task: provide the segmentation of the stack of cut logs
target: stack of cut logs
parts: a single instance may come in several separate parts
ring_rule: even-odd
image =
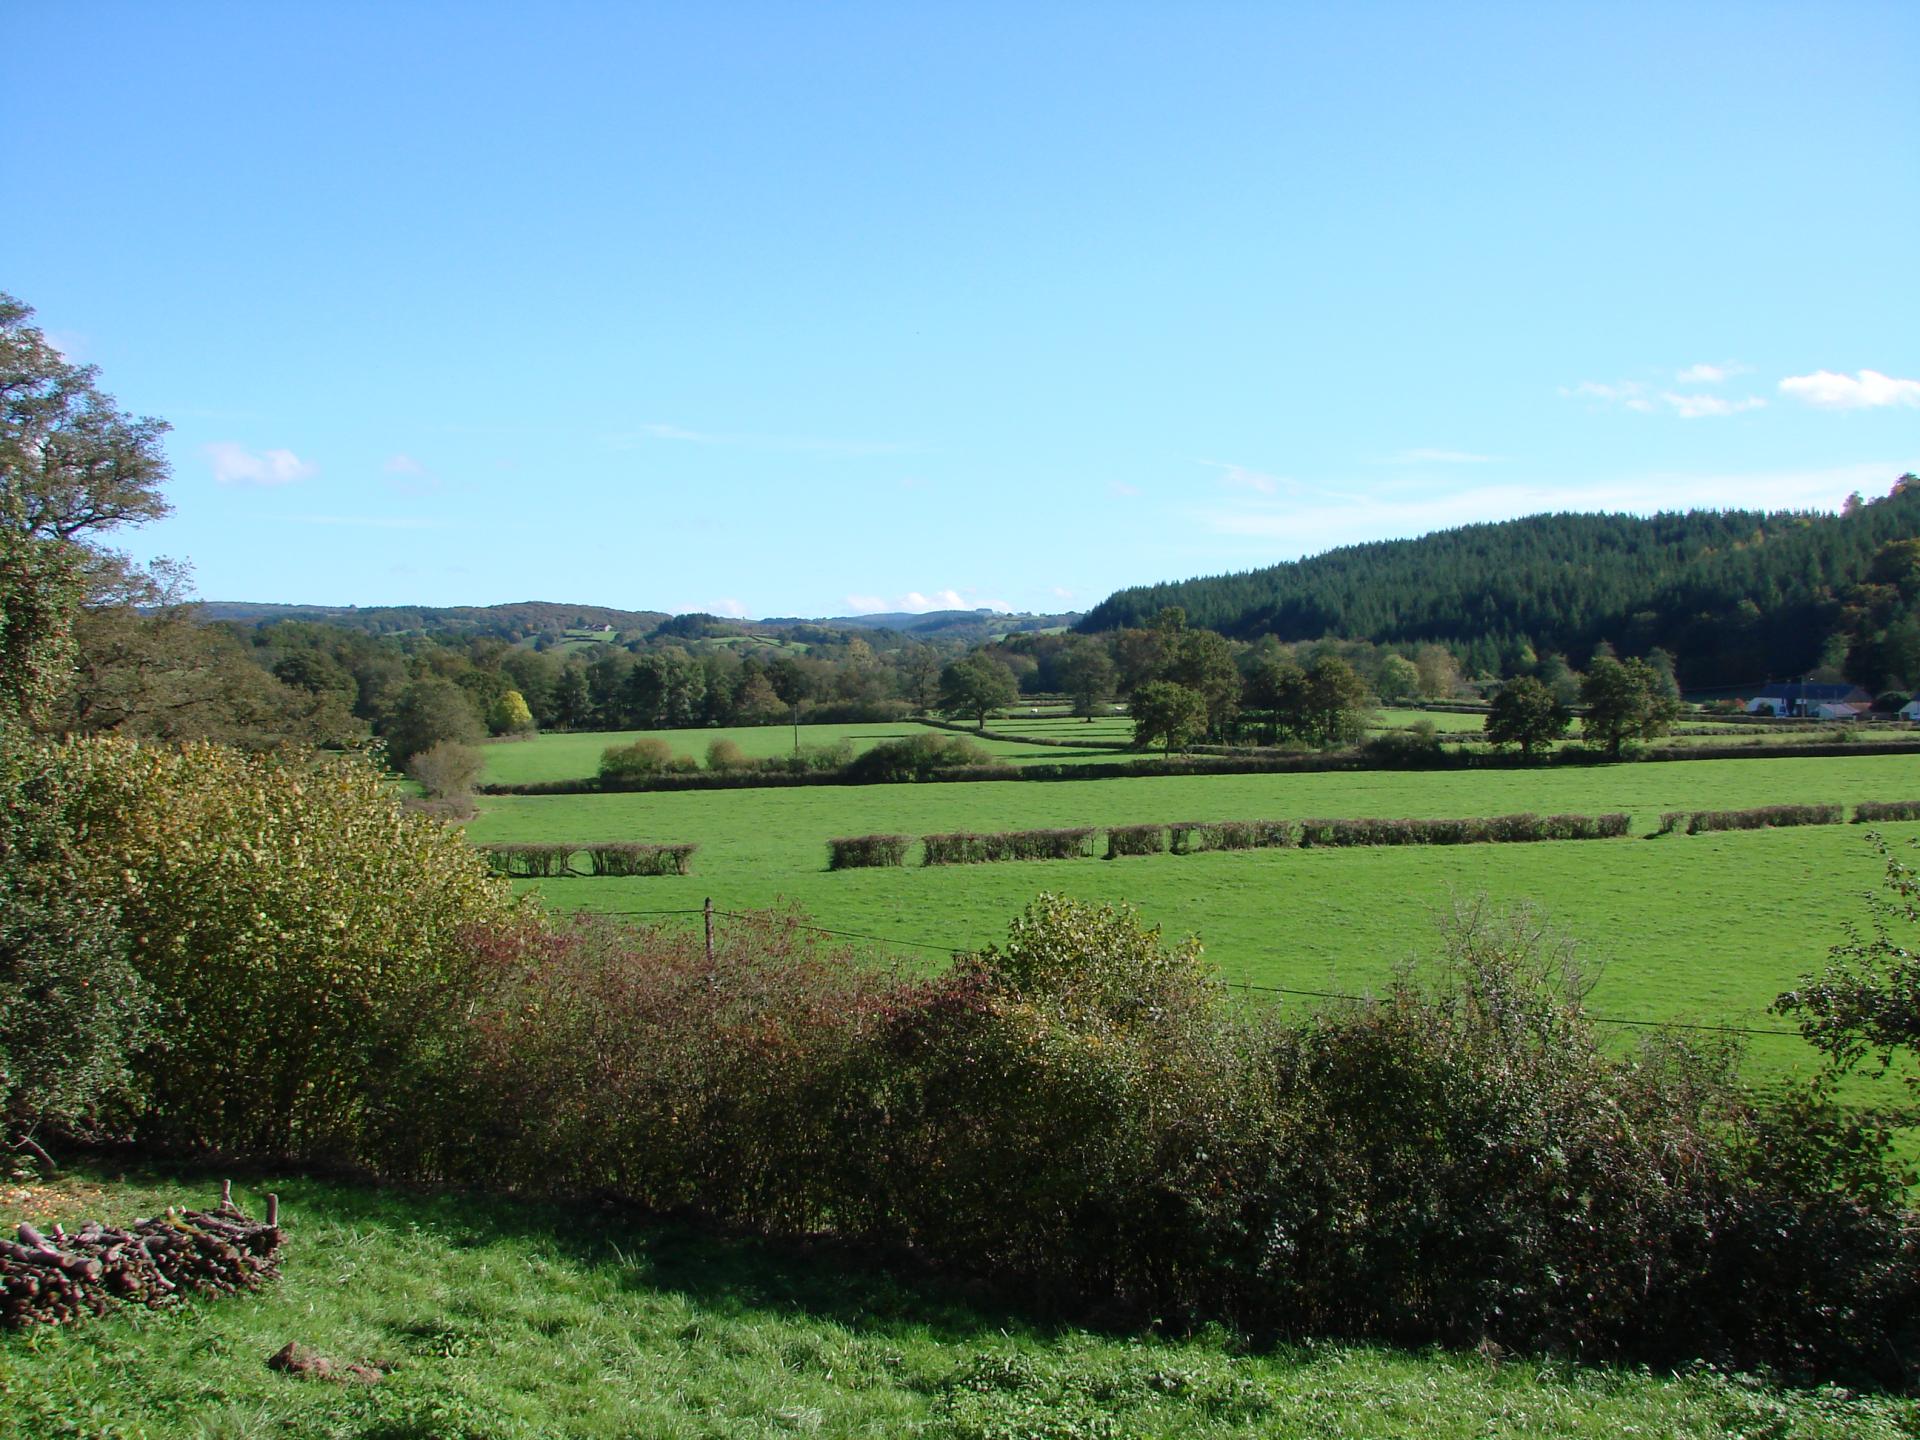
[[[282,1236],[278,1223],[278,1197],[270,1195],[265,1223],[248,1218],[231,1200],[231,1182],[225,1183],[217,1210],[176,1212],[137,1222],[129,1229],[115,1229],[93,1222],[71,1235],[56,1225],[47,1236],[28,1223],[19,1225],[17,1242],[0,1240],[0,1328],[63,1323],[122,1304],[163,1308],[193,1294],[214,1295],[254,1289],[278,1275],[277,1259]]]

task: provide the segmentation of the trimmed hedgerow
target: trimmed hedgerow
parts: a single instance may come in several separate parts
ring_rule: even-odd
[[[1205,851],[1246,850],[1262,848],[1285,848],[1293,843],[1293,826],[1290,821],[1256,821],[1178,822],[1168,827],[1171,853],[1183,855]]]
[[[683,875],[690,873],[690,858],[698,847],[694,844],[655,844],[635,842],[589,844],[582,848],[589,858],[590,875],[612,877]]]
[[[923,836],[923,865],[1054,859],[1091,858],[1093,827],[1071,828],[979,833],[957,832]]]
[[[1484,843],[1510,843],[1617,838],[1629,833],[1630,816],[1618,812],[1595,816],[1565,814],[1543,817],[1529,813],[1473,818],[1408,818],[1308,819],[1299,823],[1299,843],[1302,847],[1339,846],[1442,845]]]
[[[1107,831],[1107,849],[1105,858],[1112,859],[1127,856],[1165,853],[1168,843],[1167,826],[1160,824],[1136,824],[1109,827]]]
[[[481,847],[495,873],[516,878],[555,878],[571,874],[570,862],[576,846],[549,844],[499,844]]]
[[[1738,810],[1698,811],[1690,813],[1687,831],[1689,835],[1709,832],[1843,823],[1845,810],[1838,804],[1796,804],[1756,807]]]
[[[1663,812],[1660,817],[1660,826],[1653,834],[1658,835],[1665,835],[1674,833],[1677,827],[1688,818],[1688,812],[1682,811]]]
[[[829,855],[828,870],[876,867],[895,867],[903,865],[910,837],[902,834],[871,834],[866,836],[833,838],[827,841]]]
[[[1867,801],[1856,805],[1853,817],[1853,823],[1920,820],[1920,801],[1883,802]]]

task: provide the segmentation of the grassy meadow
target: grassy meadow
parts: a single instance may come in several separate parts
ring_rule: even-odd
[[[707,749],[716,739],[732,739],[749,758],[776,758],[794,753],[794,729],[777,725],[700,729],[554,733],[523,740],[498,740],[481,747],[486,763],[480,780],[486,784],[530,784],[589,778],[597,774],[603,750],[645,738],[660,738],[677,754],[689,756],[704,766]],[[994,760],[1008,764],[1059,763],[1127,758],[1119,752],[1131,736],[1131,721],[1121,721],[1125,735],[1090,733],[1081,739],[1113,739],[1114,752],[1036,745],[974,737],[968,737]],[[857,755],[879,743],[939,732],[906,720],[898,723],[801,725],[800,744],[812,747],[833,746],[846,741]]]
[[[484,799],[469,832],[476,842],[630,840],[699,843],[690,877],[532,881],[552,906],[623,912],[695,908],[709,895],[723,911],[795,902],[824,926],[869,935],[925,965],[1000,937],[1010,916],[1043,888],[1094,901],[1129,901],[1172,934],[1199,933],[1224,976],[1237,983],[1344,992],[1379,985],[1406,958],[1433,950],[1435,919],[1471,896],[1533,903],[1576,939],[1598,976],[1591,1004],[1606,1016],[1781,1027],[1765,1007],[1866,914],[1862,896],[1877,885],[1881,866],[1856,825],[1650,838],[1661,811],[1920,796],[1920,765],[1903,755],[1839,758],[1648,763],[1560,770],[1169,777],[1038,784],[996,782]],[[946,867],[889,869],[827,872],[824,841],[835,835],[1317,816],[1469,816],[1521,811],[1631,812],[1633,839],[1448,847],[1284,850]],[[1779,1073],[1809,1054],[1795,1037],[1752,1037],[1754,1072]],[[1889,825],[1889,837],[1920,835],[1920,825]]]
[[[194,1302],[179,1314],[127,1313],[47,1332],[0,1335],[0,1436],[12,1440],[564,1440],[626,1437],[921,1436],[942,1440],[1296,1436],[1466,1440],[1470,1437],[1765,1436],[1772,1440],[1890,1440],[1920,1431],[1920,1403],[1830,1390],[1783,1392],[1708,1373],[1672,1379],[1549,1361],[1319,1343],[1250,1351],[1215,1333],[1196,1339],[1115,1336],[1026,1319],[981,1293],[885,1270],[853,1254],[779,1247],[628,1219],[609,1209],[561,1210],[290,1177],[253,1177],[235,1196],[256,1214],[268,1189],[282,1194],[285,1276],[258,1295]],[[0,1221],[125,1221],[175,1205],[206,1203],[218,1187],[213,1173],[88,1171],[53,1185],[0,1190]],[[288,1342],[385,1372],[375,1384],[337,1384],[273,1373],[263,1361]]]

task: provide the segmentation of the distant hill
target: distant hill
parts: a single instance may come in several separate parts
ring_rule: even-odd
[[[1165,606],[1184,608],[1190,623],[1247,640],[1270,634],[1288,642],[1332,636],[1386,644],[1437,641],[1450,645],[1476,669],[1513,670],[1530,653],[1564,652],[1578,664],[1601,639],[1633,654],[1661,645],[1674,653],[1683,682],[1692,687],[1749,685],[1806,672],[1843,645],[1878,644],[1884,632],[1914,623],[1913,598],[1888,591],[1864,598],[1848,593],[1867,580],[1876,552],[1891,541],[1920,538],[1920,483],[1902,483],[1891,496],[1841,514],[1707,510],[1659,515],[1555,514],[1440,531],[1420,538],[1355,545],[1264,569],[1121,590],[1087,613],[1077,628],[1088,633],[1147,624]],[[1907,661],[1866,658],[1848,669],[1902,674]]]
[[[621,610],[602,606],[533,601],[484,606],[427,607],[409,606],[352,607],[211,601],[201,604],[202,619],[250,625],[300,619],[343,626],[375,634],[421,633],[490,634],[509,639],[545,632],[555,634],[610,625],[617,631],[650,632],[669,617],[665,612]]]
[[[982,641],[1003,635],[1069,626],[1080,618],[1077,612],[1060,614],[1018,614],[983,609],[918,612],[892,612],[816,619],[772,618],[759,622],[762,626],[777,627],[808,625],[835,630],[886,630],[922,639]]]
[[[659,631],[663,638],[694,640],[732,635],[782,637],[793,631],[887,631],[918,640],[971,644],[1016,632],[1056,628],[1073,624],[1078,614],[1010,614],[988,610],[957,610],[818,618],[778,617],[756,621],[701,614],[671,616],[665,612],[623,610],[600,606],[534,601],[471,607],[382,606],[366,607],[207,601],[199,607],[204,621],[252,625],[301,620],[341,626],[373,634],[493,635],[510,640],[611,627],[615,633],[649,635]]]

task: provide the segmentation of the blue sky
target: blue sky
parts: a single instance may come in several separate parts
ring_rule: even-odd
[[[1911,105],[1920,5],[1889,4],[1029,4],[72,4],[13,8],[0,61],[9,219],[0,229],[0,282],[129,409],[170,419],[175,516],[125,538],[134,553],[189,558],[206,598],[365,604],[552,600],[762,616],[952,605],[1083,609],[1121,585],[1247,568],[1349,542],[1552,509],[1822,506],[1920,467],[1920,124]]]

